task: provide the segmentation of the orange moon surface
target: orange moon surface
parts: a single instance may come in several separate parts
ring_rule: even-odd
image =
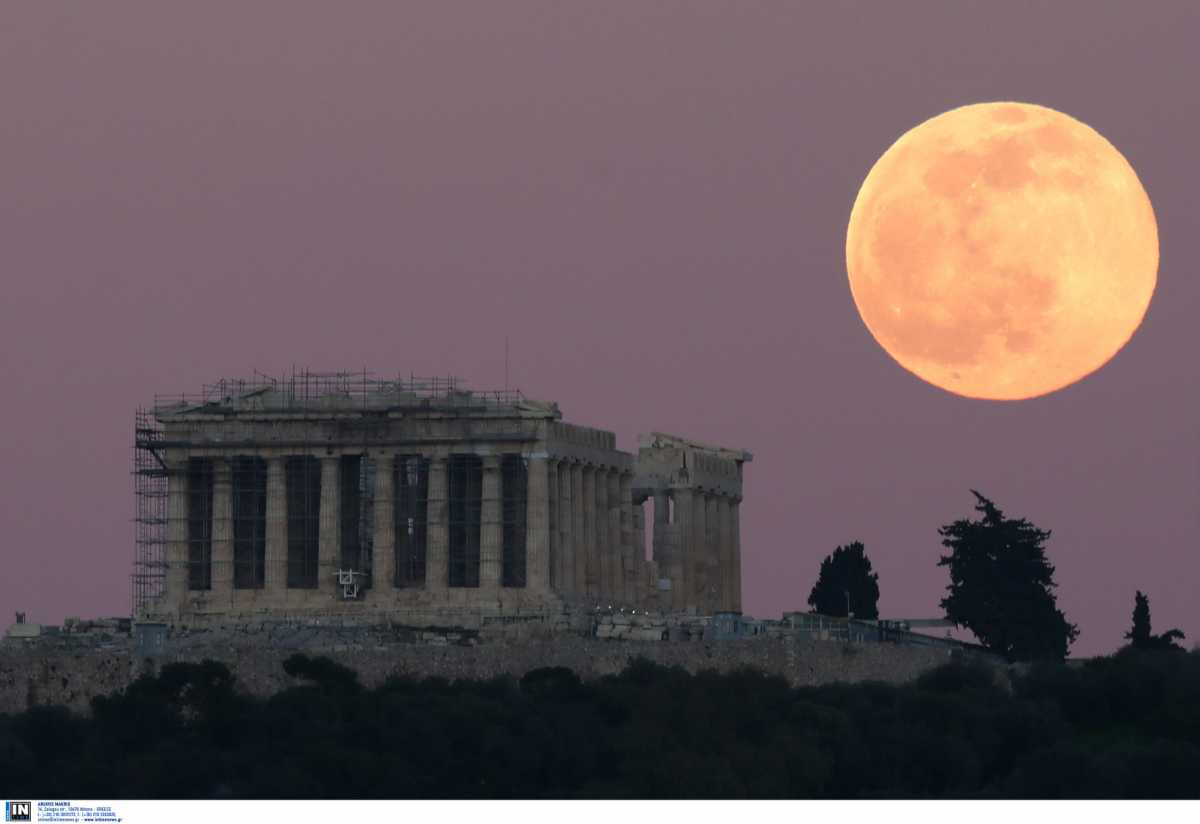
[[[1134,170],[1116,148],[1089,126],[1055,110],[1031,104],[1004,102],[964,106],[929,119],[902,135],[871,168],[854,202],[847,233],[846,256],[851,293],[861,316],[876,341],[904,368],[946,391],[973,398],[1019,400],[1046,394],[1076,382],[1104,365],[1125,345],[1143,320],[1157,281],[1158,237],[1152,205]]]

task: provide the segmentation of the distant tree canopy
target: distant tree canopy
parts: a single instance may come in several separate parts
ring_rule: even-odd
[[[1132,626],[1130,631],[1123,636],[1130,641],[1130,646],[1136,649],[1147,650],[1157,649],[1164,650],[1183,650],[1182,646],[1175,641],[1186,638],[1183,632],[1176,628],[1159,635],[1152,634],[1150,611],[1148,597],[1139,590],[1135,595],[1135,606],[1132,616]]]
[[[625,799],[680,798],[1195,798],[1200,764],[1200,653],[1128,650],[1072,666],[1043,662],[1015,672],[963,656],[906,684],[833,682],[818,686],[791,686],[784,677],[751,670],[688,672],[635,658],[622,673],[584,680],[569,669],[555,668],[482,680],[394,677],[374,686],[359,685],[341,664],[320,658],[295,658],[286,666],[296,680],[270,697],[245,694],[221,662],[174,663],[93,704],[91,716],[39,705],[19,714],[0,714],[0,785],[7,796],[98,798]]]
[[[1027,520],[1006,518],[990,499],[971,489],[977,500],[976,510],[984,516],[978,520],[958,520],[938,530],[951,554],[941,557],[937,565],[950,567],[949,595],[940,602],[948,619],[971,630],[985,646],[1010,660],[1063,659],[1071,643],[1078,637],[1078,630],[1056,606],[1054,568],[1046,559],[1044,544],[1052,533],[1038,529]]]
[[[283,663],[284,670],[290,676],[308,681],[326,692],[354,692],[360,689],[357,675],[354,671],[323,657],[312,658],[302,653],[297,653],[288,657]]]
[[[862,543],[857,541],[845,546],[839,546],[821,562],[818,578],[808,598],[808,603],[814,612],[826,615],[841,617],[847,616],[847,605],[855,618],[878,619],[877,603],[879,596],[878,575],[872,571],[872,566]]]

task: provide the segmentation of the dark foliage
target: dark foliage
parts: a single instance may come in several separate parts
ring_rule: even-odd
[[[992,501],[972,489],[977,501],[976,510],[984,516],[978,520],[958,520],[938,530],[951,554],[940,557],[939,566],[948,566],[951,579],[948,596],[940,602],[948,619],[971,630],[985,646],[1010,660],[1063,659],[1078,634],[1076,626],[1068,622],[1056,603],[1053,565],[1046,558],[1044,544],[1052,533],[1039,529],[1025,519],[1007,519]]]
[[[1140,590],[1135,593],[1135,606],[1132,616],[1132,628],[1124,637],[1131,641],[1132,646],[1143,649],[1149,647],[1152,639],[1151,628],[1151,620],[1148,599]]]
[[[1127,649],[1119,655],[1078,665],[1043,662],[1012,678],[991,666],[955,661],[903,687],[872,683],[792,689],[782,678],[750,670],[695,675],[638,659],[621,674],[585,683],[569,670],[554,668],[484,681],[392,679],[374,690],[361,687],[351,672],[326,659],[297,657],[287,667],[305,682],[263,700],[239,694],[223,664],[170,664],[156,677],[142,678],[121,694],[95,699],[90,719],[51,706],[0,718],[0,771],[7,793],[35,797],[204,798],[208,797],[397,798],[1196,797],[1200,753],[1200,654]]]
[[[817,581],[813,587],[807,601],[813,611],[825,615],[840,617],[847,617],[847,605],[856,618],[872,620],[878,618],[877,604],[879,597],[878,575],[872,571],[872,566],[862,543],[857,541],[845,546],[839,546],[822,561]]]
[[[283,663],[284,671],[290,676],[310,681],[324,692],[331,693],[356,693],[361,689],[356,672],[323,657],[313,658],[302,653],[297,653],[288,657]]]
[[[1132,625],[1131,630],[1123,636],[1130,641],[1130,647],[1141,650],[1157,649],[1182,651],[1183,647],[1175,642],[1186,637],[1180,629],[1172,629],[1160,635],[1152,634],[1150,611],[1148,597],[1138,590],[1135,595],[1135,606],[1132,617]]]

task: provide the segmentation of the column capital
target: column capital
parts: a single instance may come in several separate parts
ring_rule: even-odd
[[[166,452],[163,457],[163,464],[165,469],[168,473],[173,472],[184,472],[187,470],[191,456],[171,450]]]

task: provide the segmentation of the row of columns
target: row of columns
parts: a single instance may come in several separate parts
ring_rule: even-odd
[[[635,604],[641,588],[641,555],[635,541],[633,504],[631,494],[632,473],[628,470],[569,459],[551,457],[548,462],[549,502],[547,513],[551,527],[549,543],[551,586],[564,595],[605,604]]]
[[[542,591],[549,587],[549,461],[543,456],[528,459],[525,564],[525,590]],[[426,526],[426,590],[436,591],[449,589],[448,455],[429,456]],[[233,500],[232,466],[228,459],[213,456],[213,490],[211,548],[211,594],[215,597],[232,596],[234,571]],[[501,456],[481,455],[482,469],[479,589],[496,590],[502,586],[503,560],[502,481]],[[266,570],[263,590],[274,591],[287,589],[288,525],[285,461],[288,456],[268,456],[267,463],[265,538]],[[318,546],[318,591],[337,593],[336,573],[341,564],[339,456],[321,456]],[[395,576],[394,455],[376,457],[372,578],[375,591],[392,589]],[[167,507],[168,592],[181,599],[188,588],[189,534],[187,461],[176,464],[169,476]]]
[[[655,521],[654,544],[660,575],[671,582],[669,605],[672,610],[682,610],[693,606],[705,612],[741,610],[741,605],[739,497],[712,493],[690,487],[655,491]],[[674,520],[668,521],[668,511],[673,502]]]
[[[503,586],[503,491],[502,455],[485,455],[481,457],[482,469],[480,529],[479,589],[496,590]],[[449,587],[448,457],[432,455],[429,459],[426,523],[426,589],[443,590]],[[547,589],[545,512],[547,463],[544,458],[534,457],[528,460],[525,549],[525,589],[539,591]],[[390,586],[395,574],[393,491],[394,456],[377,459],[375,500],[374,579]]]
[[[525,563],[526,590],[543,591],[552,588],[562,594],[605,604],[638,605],[644,594],[640,512],[631,499],[631,471],[542,455],[528,459]],[[660,576],[671,580],[671,589],[662,606],[672,609],[741,610],[739,497],[714,494],[691,487],[655,492],[655,554]],[[497,592],[502,586],[503,564],[502,479],[501,456],[485,455],[482,462],[479,589]],[[448,590],[448,455],[429,456],[425,590]],[[266,591],[286,589],[288,538],[285,456],[266,457]],[[395,576],[394,455],[376,457],[372,579],[375,592],[392,590]],[[318,590],[336,593],[335,572],[341,564],[339,456],[322,456],[318,556]],[[214,457],[212,548],[212,595],[219,596],[233,590],[232,468],[229,461]],[[187,588],[188,533],[186,472],[173,472],[168,490],[169,591],[182,594]],[[668,530],[668,498],[673,499],[675,516]]]

